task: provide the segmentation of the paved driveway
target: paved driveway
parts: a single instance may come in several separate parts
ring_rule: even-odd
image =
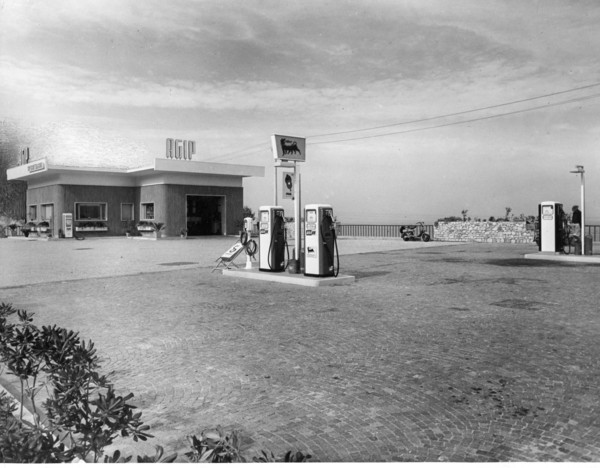
[[[185,435],[219,424],[242,430],[249,452],[264,446],[277,453],[293,448],[311,453],[317,461],[600,461],[600,363],[600,321],[598,315],[600,269],[596,266],[524,260],[522,255],[536,250],[530,246],[475,244],[405,244],[401,240],[370,252],[344,254],[341,259],[341,273],[355,275],[358,281],[348,286],[313,288],[242,280],[210,272],[216,258],[232,244],[232,239],[135,241],[115,240],[22,243],[0,240],[2,259],[19,257],[18,271],[25,275],[39,263],[45,263],[46,280],[10,283],[3,272],[0,300],[36,313],[36,323],[69,327],[94,340],[105,362],[103,370],[115,372],[113,381],[122,392],[132,391],[156,438],[145,444],[120,444],[129,453],[152,453],[154,443],[183,454]],[[51,257],[70,264],[69,268],[47,268]],[[59,256],[58,248],[74,250]]]

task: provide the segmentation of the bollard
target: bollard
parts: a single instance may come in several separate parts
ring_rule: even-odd
[[[593,245],[593,237],[590,235],[586,235],[584,238],[584,254],[587,255],[592,255]]]
[[[582,254],[581,241],[578,237],[577,240],[573,241],[574,251],[574,255],[580,255]]]

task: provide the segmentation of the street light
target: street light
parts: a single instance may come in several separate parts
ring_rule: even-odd
[[[581,254],[585,256],[585,194],[584,165],[576,165],[577,171],[569,171],[572,173],[581,175],[581,232],[580,236],[581,248]]]

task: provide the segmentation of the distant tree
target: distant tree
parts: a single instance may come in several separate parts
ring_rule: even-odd
[[[249,217],[253,219],[255,218],[255,213],[247,206],[245,206],[244,205],[242,215],[243,213],[243,218],[247,218]]]
[[[453,222],[462,221],[464,220],[460,217],[456,216],[450,216],[448,217],[440,218],[435,222]]]
[[[10,168],[17,166],[18,162],[20,148],[19,141],[20,132],[16,125],[10,125],[4,121],[0,121],[0,215],[6,216],[10,218],[19,219],[25,218],[26,212],[26,194],[27,186],[25,182],[21,181],[8,181],[6,171]]]

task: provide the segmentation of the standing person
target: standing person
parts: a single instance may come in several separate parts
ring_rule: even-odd
[[[576,205],[572,207],[572,223],[574,224],[578,224],[581,229],[581,211],[580,211],[578,206]]]

